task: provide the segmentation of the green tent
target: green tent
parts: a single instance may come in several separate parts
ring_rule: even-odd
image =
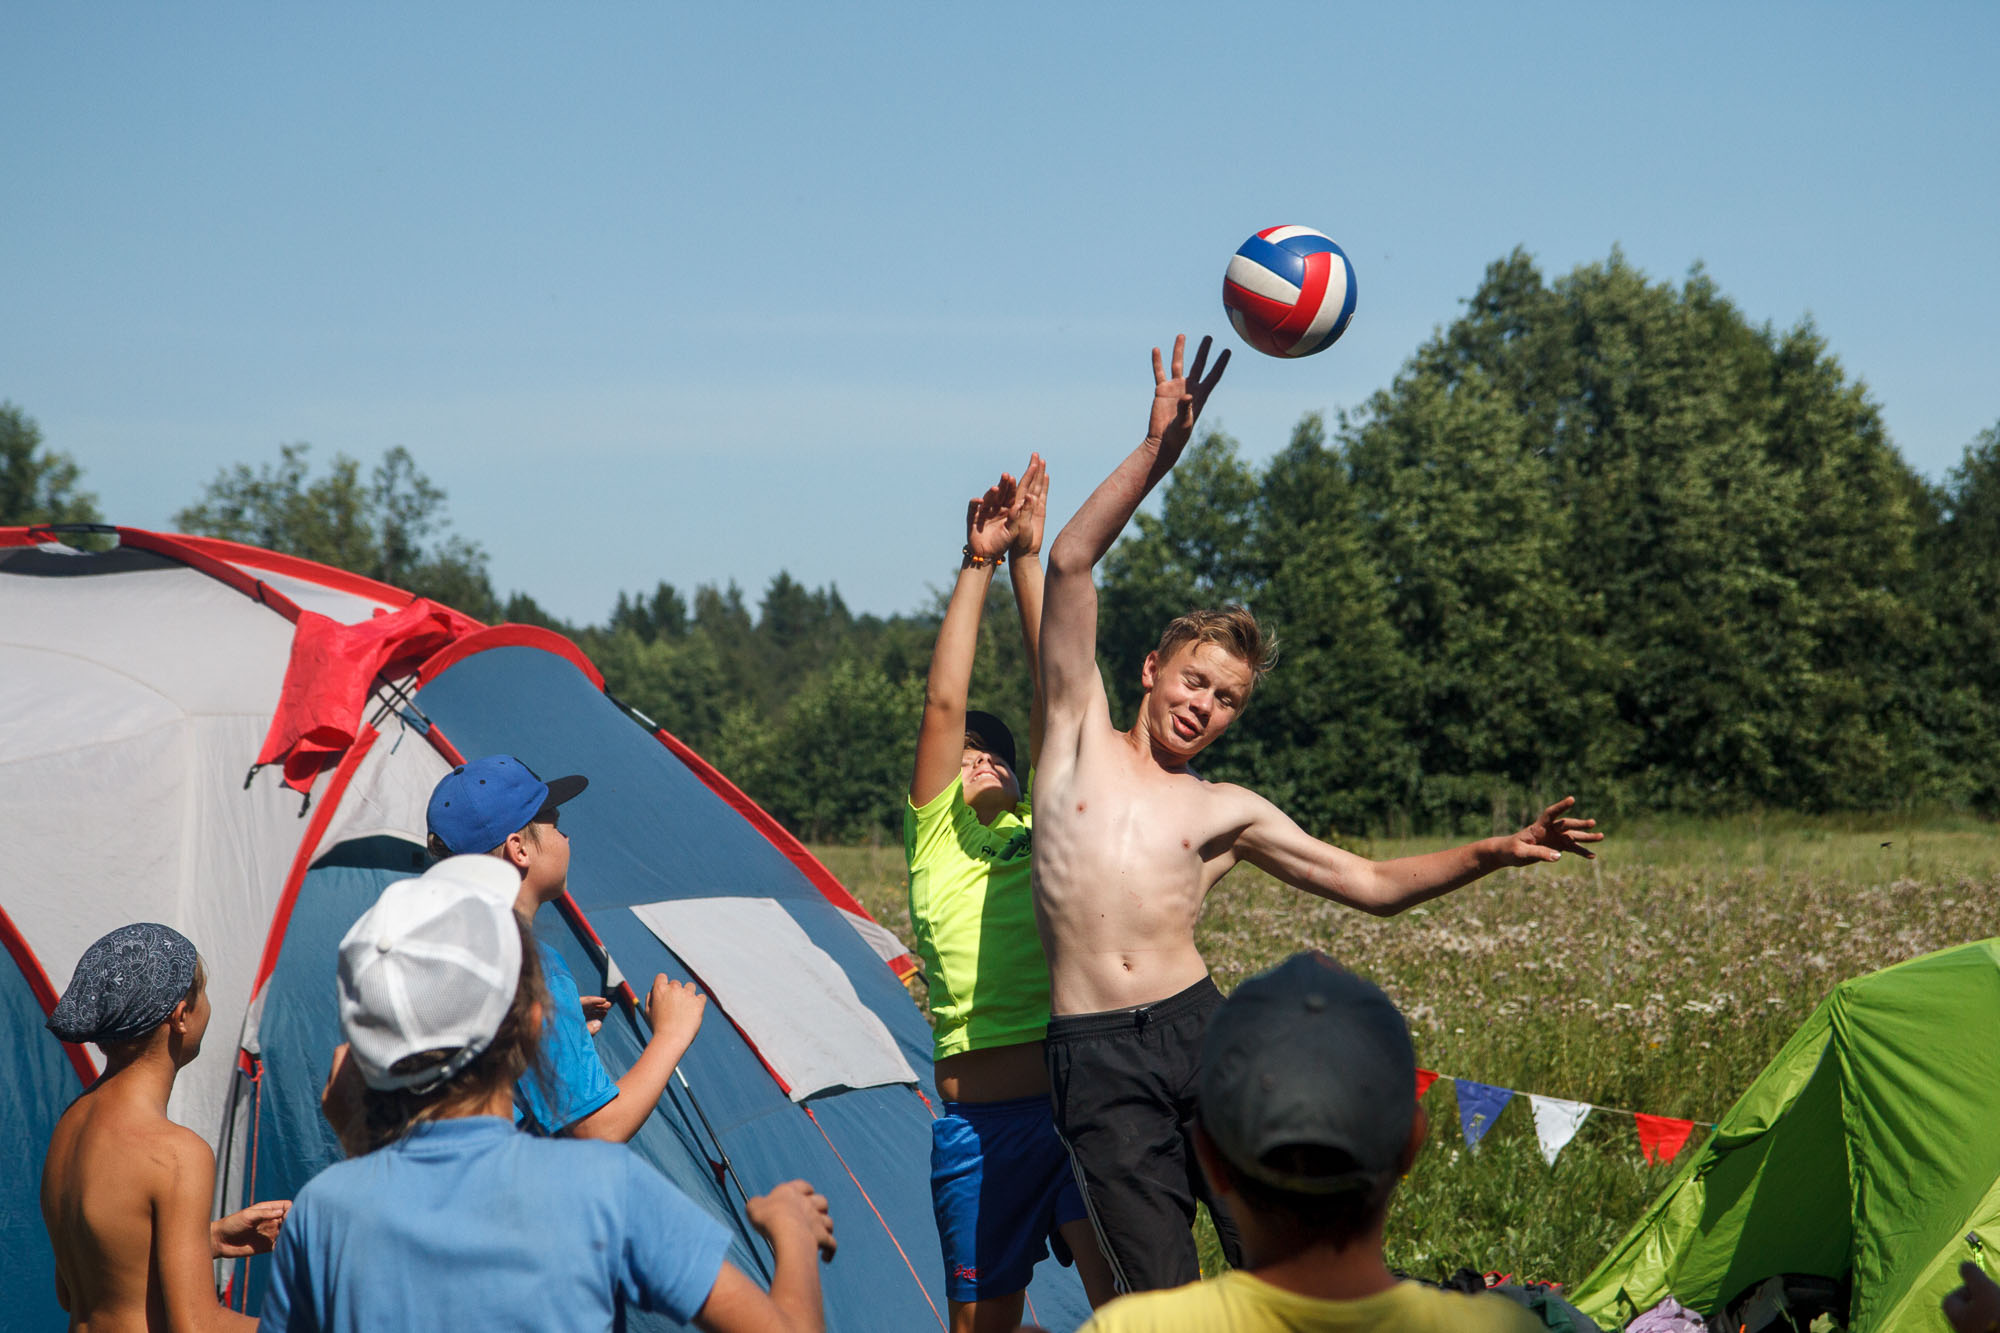
[[[1668,1296],[1709,1314],[1760,1280],[1784,1272],[1853,1279],[1850,1333],[1942,1328],[1938,1303],[1958,1282],[1957,1265],[1970,1257],[2000,1275],[1991,1245],[2000,1245],[2000,938],[1946,949],[1837,986],[1733,1107],[1608,1258],[1569,1297],[1597,1322],[1618,1326]],[[1989,1249],[1966,1240],[1977,1231]]]

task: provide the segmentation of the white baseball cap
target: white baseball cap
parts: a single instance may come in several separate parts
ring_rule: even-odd
[[[491,1043],[514,1000],[521,968],[521,942],[513,906],[520,878],[514,866],[488,855],[462,855],[441,861],[419,878],[392,883],[344,936],[339,947],[338,989],[341,1030],[369,1088],[427,1091],[456,1075]],[[409,1056],[439,1050],[454,1052],[445,1063],[396,1074],[391,1067]]]

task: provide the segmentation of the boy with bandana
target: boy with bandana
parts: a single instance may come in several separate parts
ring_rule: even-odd
[[[114,930],[86,950],[46,1026],[64,1042],[97,1044],[105,1058],[105,1072],[62,1114],[47,1150],[40,1192],[43,1218],[55,1256],[58,1299],[76,1328],[145,1329],[252,1329],[256,1322],[217,1303],[212,1260],[269,1252],[290,1201],[261,1202],[212,1224],[208,1219],[214,1188],[214,1153],[199,1135],[167,1119],[166,1108],[177,1074],[199,1054],[210,1013],[203,970],[193,944],[168,926],[144,922]]]

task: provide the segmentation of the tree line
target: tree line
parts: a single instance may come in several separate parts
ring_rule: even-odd
[[[1786,330],[1750,323],[1699,268],[1679,285],[1651,281],[1616,254],[1551,281],[1519,250],[1490,266],[1462,315],[1418,347],[1392,383],[1332,422],[1307,415],[1268,462],[1252,465],[1222,432],[1201,437],[1100,570],[1102,666],[1121,722],[1136,700],[1138,664],[1168,618],[1193,605],[1243,601],[1278,632],[1281,659],[1231,733],[1205,759],[1207,777],[1250,781],[1321,835],[1484,829],[1570,790],[1601,811],[1970,809],[1990,814],[2000,802],[2000,425],[1980,433],[1940,484],[1907,466],[1872,403],[1808,322]],[[482,549],[451,532],[443,494],[399,447],[370,470],[340,454],[315,477],[306,445],[285,445],[277,463],[224,469],[175,524],[316,559],[437,597],[479,617],[543,624],[574,637],[601,667],[611,692],[693,745],[802,836],[831,840],[896,836],[940,602],[889,618],[850,612],[835,586],[808,588],[781,571],[752,606],[736,584],[620,592],[603,624],[563,625],[523,593],[497,597]],[[74,462],[43,447],[31,419],[0,406],[0,522],[95,521]],[[973,683],[976,704],[1025,720],[1028,680],[1004,580],[996,580]]]

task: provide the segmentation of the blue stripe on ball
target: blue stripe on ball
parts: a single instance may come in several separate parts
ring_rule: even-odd
[[[1305,267],[1303,255],[1253,236],[1240,247],[1236,253],[1273,272],[1295,286],[1303,286],[1305,279]]]
[[[1277,243],[1278,247],[1302,257],[1317,253],[1332,253],[1344,255],[1337,244],[1323,235],[1302,235],[1289,237]]]

